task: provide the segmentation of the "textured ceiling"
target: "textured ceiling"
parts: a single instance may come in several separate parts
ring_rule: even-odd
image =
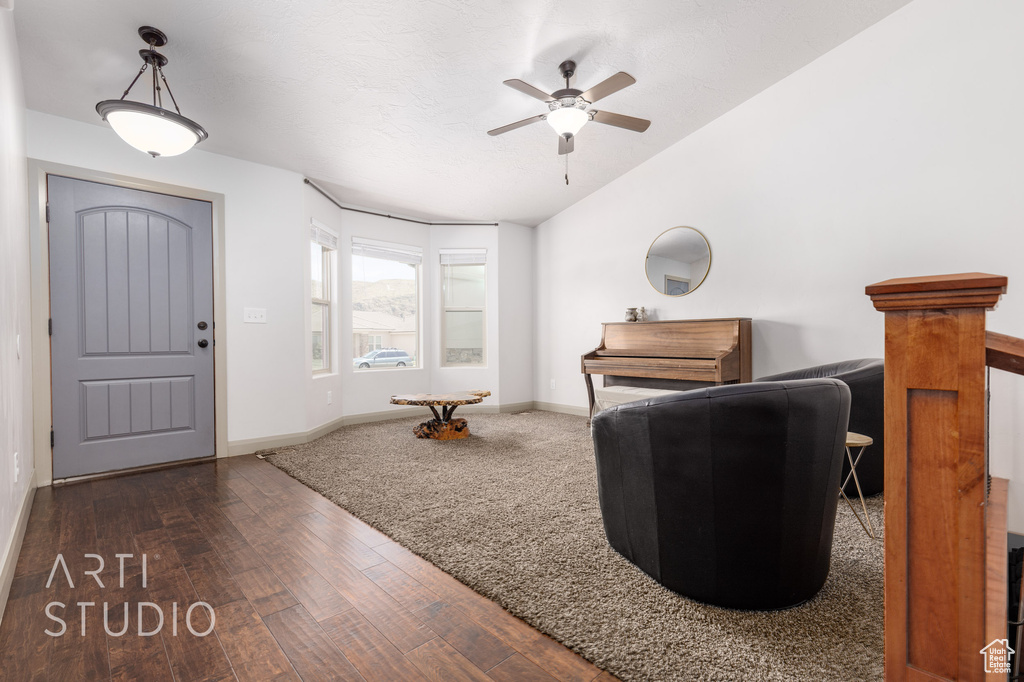
[[[535,226],[906,4],[908,0],[557,0],[170,0],[21,0],[15,14],[29,108],[105,126],[94,111],[96,101],[118,97],[141,65],[136,27],[150,23],[169,34],[165,72],[185,115],[201,123],[211,134],[203,149],[296,171],[319,181],[343,201],[426,218],[504,220]],[[622,69],[639,82],[603,100],[595,108],[649,119],[654,123],[644,135],[589,122],[579,134],[569,161],[570,186],[564,185],[564,157],[557,156],[557,135],[543,122],[491,138],[485,131],[545,111],[545,104],[501,85],[504,79],[519,78],[549,92],[562,86],[556,66],[569,57],[579,63],[573,86],[584,90]]]

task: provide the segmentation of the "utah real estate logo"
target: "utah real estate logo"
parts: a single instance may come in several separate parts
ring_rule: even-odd
[[[1008,639],[995,639],[979,651],[984,657],[985,673],[991,673],[1006,674],[1010,673],[1010,661],[1009,656],[1015,652],[1009,647]]]

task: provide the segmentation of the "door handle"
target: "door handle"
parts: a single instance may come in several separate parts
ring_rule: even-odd
[[[206,348],[209,344],[209,342],[205,339],[200,339],[198,342],[198,346],[201,348]]]

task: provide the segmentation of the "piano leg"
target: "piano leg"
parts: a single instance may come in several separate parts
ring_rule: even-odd
[[[590,421],[593,417],[595,401],[595,396],[592,379],[592,375],[588,374],[584,374],[588,394],[589,404],[589,409],[588,426],[590,426]]]

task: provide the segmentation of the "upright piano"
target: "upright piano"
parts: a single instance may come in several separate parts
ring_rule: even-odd
[[[605,375],[604,385],[621,385],[682,390],[703,386],[751,382],[751,318],[728,318],[722,319],[603,323],[601,344],[594,350],[583,355],[581,364],[587,387],[591,416],[594,409],[595,395],[591,374]]]

